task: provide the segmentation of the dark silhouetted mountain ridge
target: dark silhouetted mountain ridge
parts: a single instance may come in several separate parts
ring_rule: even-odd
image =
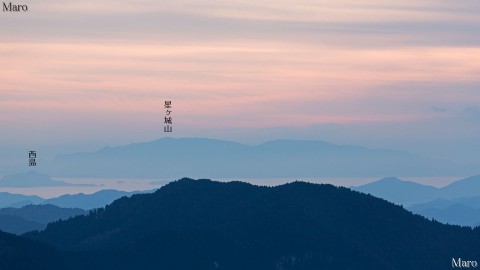
[[[0,269],[11,270],[74,270],[63,255],[54,249],[44,244],[0,231]]]
[[[29,205],[19,208],[6,208],[0,209],[0,230],[11,233],[18,234],[22,234],[29,231],[36,230],[43,230],[49,222],[55,221],[61,219],[67,219],[74,216],[86,214],[85,210],[77,208],[63,208],[52,205]]]
[[[83,269],[293,269],[450,269],[452,257],[479,259],[480,235],[478,230],[462,227],[444,225],[410,213],[401,207],[380,199],[345,188],[299,182],[273,187],[260,187],[238,182],[223,183],[206,180],[183,179],[166,185],[152,194],[141,194],[121,198],[104,208],[92,211],[88,216],[80,216],[50,224],[45,231],[27,234],[27,236],[72,252],[72,262]]]

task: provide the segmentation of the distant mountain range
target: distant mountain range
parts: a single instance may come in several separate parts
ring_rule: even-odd
[[[134,194],[142,193],[147,192],[153,192],[151,191],[138,191],[130,192],[114,190],[102,190],[92,194],[83,194],[83,193],[71,195],[70,194],[64,195],[54,198],[44,200],[41,204],[50,204],[55,205],[60,207],[71,208],[91,209],[103,207],[106,205],[111,203],[115,200],[124,196],[130,196]]]
[[[67,219],[71,217],[88,213],[87,211],[77,208],[62,208],[57,206],[46,204],[48,205],[30,205],[19,208],[6,208],[0,209],[0,230],[6,232],[17,234],[22,234],[29,231],[36,230],[41,230],[45,229],[48,223],[62,219]]]
[[[435,187],[416,183],[415,182],[405,181],[395,177],[388,177],[368,184],[356,187],[352,187],[352,189],[365,193],[373,195],[377,197],[382,198],[394,203],[408,206],[415,203],[424,202],[434,199],[439,195],[439,189]]]
[[[152,192],[154,191],[141,191],[129,192],[113,190],[102,190],[92,194],[84,194],[64,195],[54,198],[46,199],[36,196],[29,196],[17,194],[12,194],[4,192],[0,193],[0,230],[6,232],[16,234],[20,234],[34,230],[43,230],[49,222],[55,221],[59,219],[66,219],[73,216],[87,214],[86,210],[103,207],[119,198],[135,194]]]
[[[114,201],[115,200],[124,196],[130,196],[134,194],[152,192],[155,190],[145,191],[135,191],[131,192],[112,190],[102,190],[92,194],[84,194],[82,193],[70,195],[69,194],[49,199],[44,199],[37,196],[29,196],[18,194],[13,194],[5,192],[0,192],[0,208],[11,207],[21,207],[33,204],[50,204],[65,208],[79,208],[87,210],[102,207]]]
[[[358,187],[352,187],[352,189],[373,195],[404,206],[413,212],[446,223],[467,226],[475,226],[480,224],[480,180],[480,176],[473,176],[455,182],[445,187],[441,188],[405,181],[395,177],[389,177]],[[44,199],[37,196],[29,196],[6,193],[0,193],[0,208],[9,207],[20,207],[31,204],[50,204],[66,208],[71,208],[92,209],[102,207],[121,197],[146,192],[153,192],[153,190],[147,191],[142,191],[128,192],[113,190],[103,190],[92,194],[84,194],[64,195],[56,198],[48,199]],[[37,224],[27,224],[22,227],[29,228],[34,228]],[[160,184],[165,184],[165,181],[155,182]],[[20,224],[19,221],[14,224]],[[444,207],[441,202],[446,205]]]
[[[480,226],[480,176],[474,176],[460,180],[441,188],[434,187],[403,180],[393,177],[385,178],[378,181],[357,187],[352,187],[352,189],[376,196],[392,202],[406,206],[410,211],[424,216],[428,218],[432,218],[444,223],[466,226]]]
[[[71,154],[60,156],[43,167],[49,174],[58,177],[142,177],[146,178],[159,176],[173,178],[178,178],[187,176],[204,177],[252,177],[256,178],[281,177],[368,177],[383,175],[410,175],[421,176],[444,175],[455,175],[467,173],[474,170],[448,161],[427,159],[400,151],[373,149],[348,145],[338,145],[320,141],[276,140],[253,146],[227,141],[208,139],[188,139],[164,138],[159,140],[145,143],[136,143],[119,147],[106,147],[96,152]]]
[[[233,270],[254,269],[270,270],[283,269],[368,269],[372,270],[429,269],[451,269],[451,259],[459,257],[471,260],[480,260],[480,230],[446,225],[426,219],[381,199],[345,188],[299,182],[273,187],[260,187],[238,182],[222,183],[205,180],[183,179],[166,185],[153,194],[139,194],[119,199],[105,208],[91,211],[89,215],[52,223],[43,232],[27,233],[26,237],[54,246],[60,251],[69,268],[60,269],[115,269],[119,270],[134,269],[229,269]],[[7,255],[0,253],[0,262],[7,256],[15,256],[22,251],[22,257],[29,259],[32,248],[27,250],[18,248],[14,252]],[[53,261],[40,262],[38,267]],[[55,254],[45,254],[50,258],[55,258]],[[4,242],[0,233],[0,246]]]
[[[13,194],[6,192],[0,192],[0,208],[9,207],[21,207],[27,205],[34,204],[38,204],[44,201],[44,199],[38,196],[32,196],[17,194]]]
[[[409,207],[408,209],[413,212],[429,218],[433,218],[444,223],[475,227],[476,226],[480,226],[480,196],[476,196],[474,197],[466,197],[451,200],[441,199],[437,199],[426,203],[416,204]]]
[[[476,196],[480,196],[480,176],[474,176],[456,181],[451,184],[441,188],[420,184],[409,181],[405,181],[395,177],[389,177],[364,185],[356,187],[352,187],[352,189],[374,195],[374,196],[388,200],[392,202],[406,206],[410,206],[414,204],[422,203],[438,199],[455,199]]]

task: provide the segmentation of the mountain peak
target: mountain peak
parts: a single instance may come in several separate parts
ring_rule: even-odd
[[[381,179],[376,182],[379,183],[403,183],[408,182],[410,181],[406,181],[401,179],[397,177],[389,176],[391,177],[386,177]]]
[[[407,206],[428,201],[432,199],[436,194],[438,188],[400,179],[396,177],[387,177],[374,182],[352,188],[355,190],[366,193],[397,203]]]

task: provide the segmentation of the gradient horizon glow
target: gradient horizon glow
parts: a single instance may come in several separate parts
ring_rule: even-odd
[[[221,138],[247,143],[257,143],[272,139],[311,139],[381,148],[399,149],[426,156],[478,163],[480,121],[480,2],[471,0],[461,1],[445,0],[388,2],[375,0],[305,0],[213,1],[209,0],[155,1],[58,1],[31,0],[28,13],[14,14],[2,13],[0,17],[0,139],[1,143],[0,158],[5,164],[31,147],[46,155],[98,149],[106,145],[118,145],[163,138],[163,101],[172,100],[174,108],[174,133],[168,136]]]

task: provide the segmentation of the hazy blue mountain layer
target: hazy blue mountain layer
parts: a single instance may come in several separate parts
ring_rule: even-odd
[[[32,196],[17,194],[13,194],[6,192],[0,192],[0,208],[9,207],[20,207],[31,204],[36,204],[40,203],[45,200],[44,199],[38,196]]]
[[[69,194],[49,199],[45,199],[37,196],[29,196],[18,194],[13,194],[5,192],[0,192],[0,208],[12,207],[17,208],[29,205],[46,204],[54,205],[65,208],[81,208],[86,210],[96,208],[103,207],[108,204],[121,197],[141,193],[146,193],[153,192],[153,190],[143,191],[135,191],[131,192],[112,190],[102,190],[92,194],[85,194],[81,193],[77,194]]]
[[[136,143],[115,148],[107,147],[95,152],[87,153],[79,153],[61,156],[43,167],[51,174],[57,177],[127,177],[131,178],[140,177],[159,177],[178,178],[186,176],[199,177],[252,177],[256,178],[269,177],[368,177],[382,175],[412,175],[421,176],[444,175],[460,175],[474,170],[447,161],[427,159],[399,151],[375,149],[346,145],[337,145],[320,141],[308,141],[278,140],[252,146],[226,141],[207,139],[184,139],[164,138],[159,140],[145,143]]]
[[[414,204],[422,203],[432,201],[436,199],[457,199],[475,196],[480,196],[480,176],[474,176],[459,180],[441,188],[424,185],[408,181],[401,180],[395,177],[390,177],[382,179],[381,180],[357,187],[352,187],[352,189],[373,195],[390,201],[399,204],[410,206]],[[480,199],[476,201],[480,204]]]
[[[468,226],[476,226],[480,225],[480,196],[473,197],[464,197],[450,200],[442,199],[438,199],[425,203],[416,204],[409,207],[408,209],[414,213],[420,214],[426,217],[435,219],[444,223]]]
[[[116,190],[102,190],[92,194],[85,194],[81,193],[72,195],[68,194],[53,198],[44,200],[41,204],[51,204],[62,207],[67,208],[71,208],[92,209],[102,207],[114,201],[115,200],[124,196],[130,196],[141,192],[137,191],[133,192],[120,191]]]

